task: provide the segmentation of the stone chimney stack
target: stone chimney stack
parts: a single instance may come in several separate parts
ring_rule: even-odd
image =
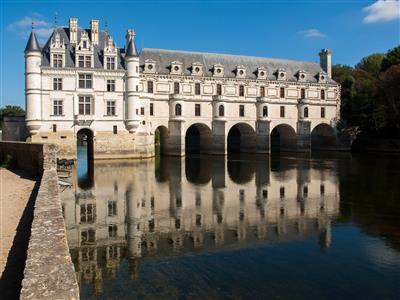
[[[70,43],[77,43],[78,33],[78,19],[76,18],[70,18],[69,21],[69,35]]]
[[[322,49],[320,53],[319,52],[320,60],[320,65],[322,69],[326,72],[329,78],[332,78],[332,54],[330,49]]]
[[[91,40],[94,45],[97,45],[99,42],[99,21],[97,20],[91,20],[90,23],[91,36]]]

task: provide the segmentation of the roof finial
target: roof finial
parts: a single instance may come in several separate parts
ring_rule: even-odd
[[[108,32],[108,23],[109,22],[105,21],[104,29],[107,34]]]
[[[58,14],[59,13],[55,12],[54,19],[54,28],[57,28],[57,20]]]
[[[32,21],[31,28],[32,26],[32,32],[34,29],[34,21]]]

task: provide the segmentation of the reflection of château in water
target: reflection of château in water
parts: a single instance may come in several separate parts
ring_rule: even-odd
[[[134,279],[137,275],[140,257],[174,255],[205,249],[228,247],[239,247],[262,240],[274,240],[299,238],[305,235],[319,235],[322,247],[329,247],[331,240],[330,233],[331,219],[339,214],[339,190],[333,170],[312,168],[312,160],[280,160],[276,162],[265,160],[234,160],[226,161],[224,157],[202,157],[183,160],[179,158],[166,158],[141,161],[112,163],[98,162],[89,178],[81,188],[77,182],[72,190],[63,191],[63,206],[69,243],[79,280],[94,281],[96,290],[101,291],[102,276],[114,276],[123,258],[128,258],[130,274]]]

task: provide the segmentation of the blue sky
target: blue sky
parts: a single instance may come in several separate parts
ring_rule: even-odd
[[[78,26],[88,28],[90,19],[99,19],[101,30],[107,20],[109,31],[119,47],[123,46],[126,28],[135,28],[137,48],[157,48],[213,52],[272,57],[313,61],[318,61],[318,53],[321,48],[331,48],[333,53],[333,63],[354,65],[364,56],[377,52],[384,52],[400,43],[400,22],[399,1],[335,0],[319,0],[298,1],[294,0],[276,1],[261,0],[257,1],[117,1],[13,1],[1,0],[1,100],[0,105],[12,104],[24,106],[24,49],[30,31],[32,18],[35,22],[41,44],[45,42],[54,25],[54,17],[57,12],[58,26],[68,26],[68,17],[78,17]]]

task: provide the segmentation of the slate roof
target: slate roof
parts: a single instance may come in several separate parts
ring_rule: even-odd
[[[134,57],[138,56],[137,51],[135,45],[132,38],[131,40],[130,38],[129,44],[126,51],[125,57]]]
[[[57,31],[60,35],[61,41],[63,40],[66,48],[65,67],[69,67],[74,68],[75,66],[74,49],[74,45],[70,43],[69,36],[69,28],[56,28],[45,45],[42,50],[42,66],[50,66],[50,45],[54,35]],[[94,68],[104,68],[103,61],[103,50],[107,44],[108,33],[99,29],[99,41],[98,45],[94,45]],[[124,69],[122,52],[125,50],[118,48],[117,57],[117,68],[121,70]],[[90,29],[86,29],[78,28],[78,43],[84,31],[88,33],[90,39]]]
[[[185,51],[165,50],[161,49],[143,48],[140,54],[140,62],[142,70],[146,59],[150,59],[156,61],[156,67],[155,71],[159,74],[170,74],[171,62],[176,61],[183,63],[184,75],[191,75],[191,67],[194,62],[199,62],[203,64],[203,74],[206,76],[213,76],[213,66],[221,63],[224,67],[224,77],[229,78],[236,78],[236,70],[237,66],[244,66],[246,69],[246,78],[257,79],[257,74],[256,72],[259,67],[264,67],[267,72],[267,79],[272,80],[276,80],[276,71],[280,68],[285,69],[287,81],[298,81],[296,75],[301,70],[306,71],[307,75],[306,82],[318,82],[317,75],[320,72],[324,72],[320,65],[313,62],[258,57],[209,53]],[[327,83],[336,83],[333,79],[327,78]]]
[[[41,50],[35,34],[34,31],[32,31],[28,40],[25,50],[25,52],[40,52]]]

